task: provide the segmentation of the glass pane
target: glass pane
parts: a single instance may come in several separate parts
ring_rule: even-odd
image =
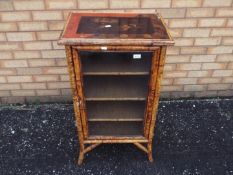
[[[86,101],[87,117],[90,135],[103,136],[128,136],[132,135],[143,136],[143,125],[144,113],[146,106],[146,101],[148,93],[148,88],[152,54],[152,52],[85,52],[83,51],[79,53],[81,60],[83,74],[84,94]]]

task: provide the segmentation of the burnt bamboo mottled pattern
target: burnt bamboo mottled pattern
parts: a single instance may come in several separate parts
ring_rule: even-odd
[[[87,119],[86,114],[85,101],[83,89],[82,71],[82,69],[80,59],[78,55],[78,53],[74,48],[73,51],[73,57],[75,72],[76,76],[77,96],[79,103],[79,107],[81,115],[81,119],[82,123],[84,138],[86,139],[88,135],[88,127],[86,117]]]
[[[75,116],[75,121],[77,129],[80,146],[79,151],[79,155],[78,164],[81,164],[83,160],[84,154],[84,144],[83,131],[81,119],[81,115],[79,106],[79,102],[77,93],[76,76],[74,68],[75,68],[74,66],[72,50],[70,46],[66,46],[66,53],[68,69],[69,74],[70,78],[70,82],[73,95],[73,101]]]

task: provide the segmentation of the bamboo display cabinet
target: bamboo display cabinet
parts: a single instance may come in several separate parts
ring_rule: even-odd
[[[103,143],[132,143],[147,154],[149,161],[153,161],[152,152],[152,141],[154,133],[155,123],[160,91],[160,87],[163,71],[167,46],[175,44],[165,26],[162,18],[159,14],[111,13],[74,13],[69,14],[67,22],[58,43],[65,45],[66,53],[71,85],[73,94],[73,101],[80,148],[78,164],[82,164],[85,154],[99,145]]]

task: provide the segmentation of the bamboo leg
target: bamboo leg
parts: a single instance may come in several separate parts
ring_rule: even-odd
[[[150,162],[153,162],[152,147],[152,143],[150,141],[148,144],[148,158]]]
[[[78,165],[81,165],[83,163],[84,155],[84,148],[85,150],[84,144],[80,144],[79,156],[78,161]]]
[[[78,165],[81,165],[83,162],[84,156],[84,152],[80,150],[79,155],[78,161]]]
[[[80,150],[78,162],[79,166],[82,163],[84,155],[83,150],[84,152],[84,143],[83,134],[80,111],[79,106],[79,101],[76,99],[78,98],[77,91],[76,80],[76,76],[74,70],[74,66],[72,53],[72,49],[70,46],[66,46],[66,54],[68,67],[70,78],[70,82],[72,89],[73,96],[73,100],[75,115],[75,121],[77,126],[77,130],[80,147]]]

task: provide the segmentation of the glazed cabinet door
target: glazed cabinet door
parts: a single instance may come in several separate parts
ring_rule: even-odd
[[[76,50],[74,58],[74,62],[76,78],[76,83],[78,88],[79,104],[84,137],[100,139],[130,137],[145,137],[145,131],[148,130],[150,119],[150,106],[153,94],[151,92],[156,82],[154,79],[158,63],[158,49],[152,51],[148,50],[133,51],[127,50],[92,50]]]

